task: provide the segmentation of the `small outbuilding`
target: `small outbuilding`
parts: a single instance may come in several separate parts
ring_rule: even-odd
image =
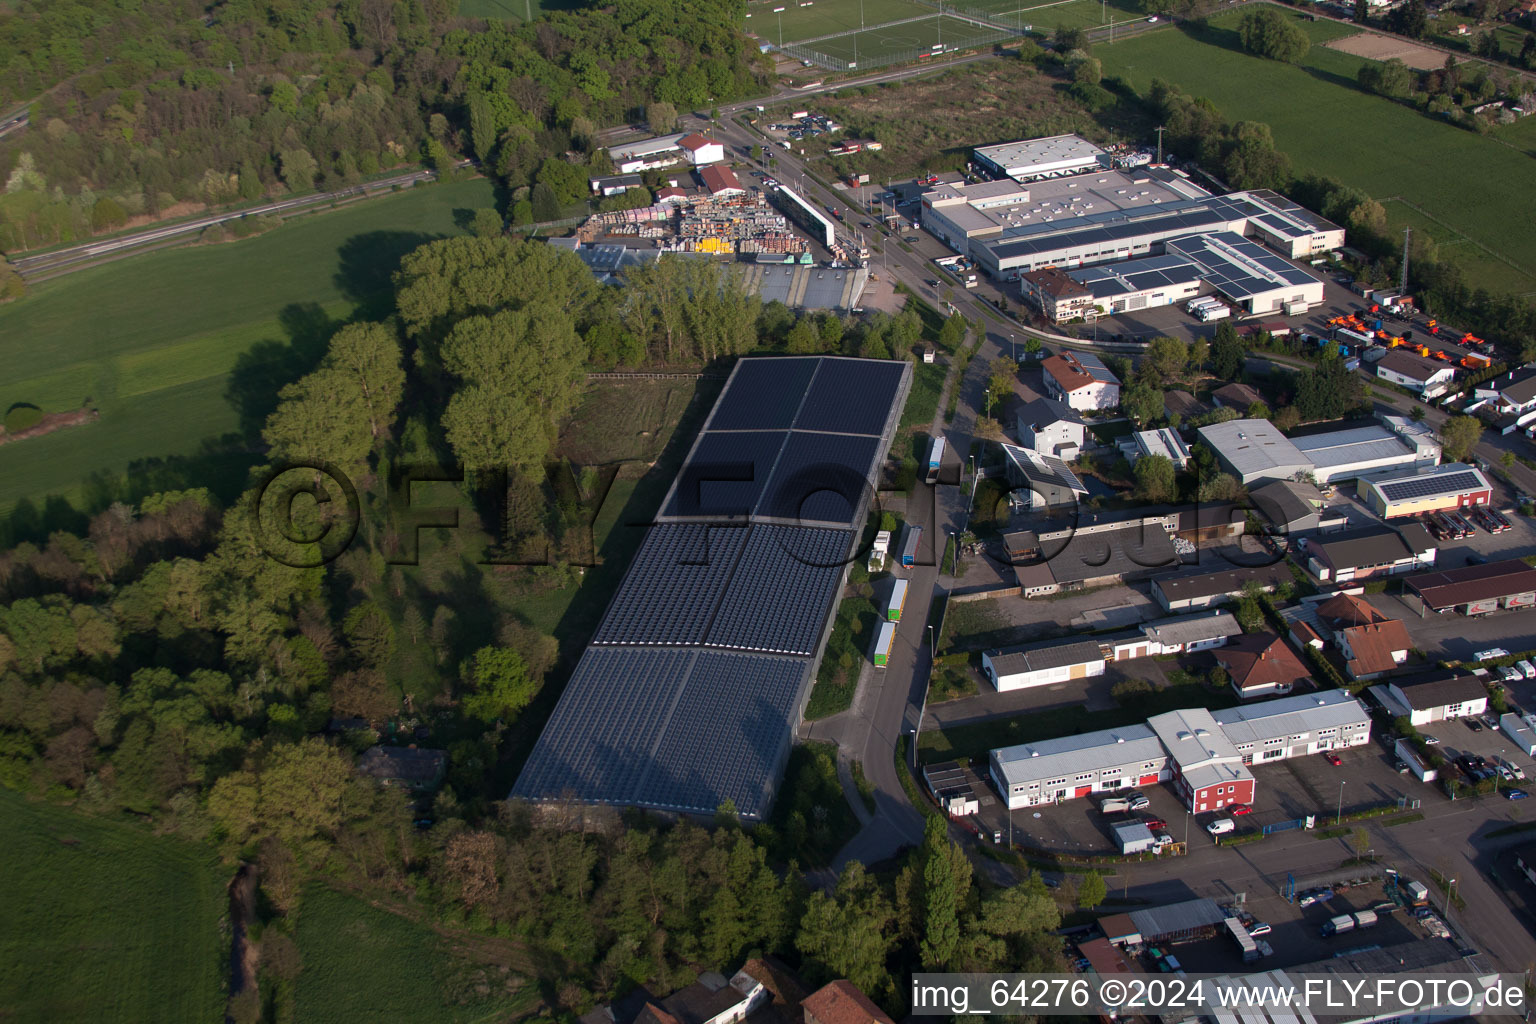
[[[1128,855],[1149,852],[1155,848],[1155,838],[1146,824],[1139,820],[1116,823],[1110,827],[1122,855]]]

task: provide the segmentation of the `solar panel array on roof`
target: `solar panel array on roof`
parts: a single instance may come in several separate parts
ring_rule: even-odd
[[[664,519],[653,525],[511,793],[528,800],[634,805],[708,815],[729,798],[746,819],[765,817],[809,687],[817,653],[855,537],[854,529],[786,525],[762,520],[786,510],[784,495],[793,495],[796,511],[846,525],[863,521],[875,465],[889,447],[896,417],[911,382],[906,362],[822,358],[741,359],[664,504],[666,515],[715,519],[715,524]],[[806,483],[820,483],[822,492],[804,502]]]
[[[1168,253],[1181,255],[1205,268],[1205,279],[1228,298],[1237,301],[1287,285],[1302,285],[1316,282],[1316,278],[1283,258],[1268,251],[1258,244],[1231,232],[1216,232],[1188,238],[1169,239],[1164,245]]]
[[[674,483],[671,497],[664,510],[666,516],[720,517],[746,517],[754,511],[771,476],[780,451],[788,436],[787,432],[706,432],[702,434]]]
[[[611,794],[633,792],[653,754],[653,747],[676,702],[680,685],[695,653],[692,649],[648,649],[589,647],[584,654],[518,780],[514,794],[599,801]]]
[[[809,677],[809,660],[720,652],[699,652],[656,747],[654,758],[633,795],[634,803],[708,814],[729,798],[741,813],[756,815],[765,810],[773,775],[782,768],[794,711]]]
[[[853,539],[852,531],[755,524],[705,640],[706,646],[805,655],[814,654]]]
[[[892,412],[890,396],[897,391],[908,368],[906,362],[832,359],[822,361],[795,425],[797,429],[862,434],[878,436],[884,432]]]
[[[1475,473],[1469,471],[1442,475],[1430,474],[1420,477],[1379,484],[1379,488],[1389,501],[1398,501],[1451,492],[1478,490],[1483,485]]]
[[[755,512],[761,517],[784,518],[805,522],[825,522],[851,525],[853,516],[872,489],[873,464],[881,439],[874,437],[793,431]]]
[[[596,644],[698,644],[704,641],[714,611],[724,593],[751,528],[745,525],[738,527],[713,527],[695,523],[667,523],[650,528],[592,641]],[[696,595],[693,601],[670,600],[679,590]]]
[[[805,391],[816,371],[818,360],[811,358],[787,358],[770,360],[745,360],[739,370],[732,375],[730,385],[718,401],[707,425],[707,430],[787,430],[792,426],[805,396]]]

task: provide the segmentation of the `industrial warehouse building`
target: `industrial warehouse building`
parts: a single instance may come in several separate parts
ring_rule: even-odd
[[[1423,524],[1411,522],[1398,527],[1373,526],[1300,541],[1306,555],[1305,568],[1321,582],[1342,583],[1424,570],[1434,565],[1438,548]]]
[[[971,242],[971,255],[994,279],[1015,281],[1024,273],[1050,266],[1071,269],[1095,264],[1169,254],[1191,260],[1217,275],[1269,277],[1279,265],[1251,264],[1248,254],[1255,251],[1271,259],[1277,258],[1260,247],[1233,251],[1196,242],[1170,248],[1170,241],[1205,235],[1254,236],[1290,259],[1302,259],[1343,246],[1344,230],[1307,212],[1277,194],[1264,189],[1221,196],[1168,196],[1149,208],[1083,203],[1047,218],[1034,218],[1006,227],[1000,235]],[[1153,168],[1146,170],[1148,191],[1155,185],[1177,192],[1188,192],[1188,183],[1174,172]],[[1250,312],[1264,312],[1283,307],[1259,303]],[[1306,273],[1280,259],[1287,272]]]
[[[1099,645],[1096,641],[1071,639],[1050,641],[982,653],[982,669],[998,691],[1022,689],[1102,675],[1106,661]]]
[[[1167,254],[1122,262],[1092,266],[1070,271],[1066,276],[1087,293],[1095,314],[1112,316],[1175,304],[1200,294],[1205,276],[1204,267],[1180,255]],[[1036,271],[1020,279],[1026,301],[1031,297],[1023,283]]]
[[[1383,425],[1371,425],[1291,438],[1292,444],[1312,463],[1314,481],[1320,486],[1396,470],[1434,467],[1439,462],[1440,446],[1415,435],[1405,439]]]
[[[747,820],[767,817],[829,631],[831,617],[864,521],[875,475],[889,448],[913,372],[906,361],[817,358],[744,358],[737,363],[510,794],[538,804],[636,806],[677,813],[710,815],[728,799]]]
[[[1233,567],[1210,571],[1201,571],[1153,578],[1151,585],[1152,595],[1166,611],[1175,612],[1203,609],[1238,599],[1251,581],[1265,592],[1273,593],[1280,584],[1294,585],[1295,579],[1286,562],[1278,561],[1269,565]]]
[[[1528,608],[1536,604],[1536,569],[1517,559],[1507,560],[1412,576],[1404,581],[1403,601],[1421,614],[1454,612],[1470,616],[1487,614],[1501,610]]]
[[[1199,428],[1198,435],[1211,449],[1222,469],[1236,478],[1245,486],[1274,480],[1297,479],[1312,471],[1312,463],[1268,420],[1240,418]]]
[[[1360,481],[1357,492],[1363,503],[1383,519],[1423,515],[1432,512],[1452,510],[1471,505],[1487,505],[1491,500],[1491,485],[1479,469],[1462,463],[1449,463],[1435,467],[1403,470],[1382,474]]]
[[[1110,166],[1111,156],[1102,148],[1076,135],[1069,134],[976,147],[973,151],[973,160],[991,174],[1023,181],[1029,181],[1049,176],[1073,175]]]
[[[1311,531],[1320,528],[1325,503],[1320,491],[1314,485],[1301,481],[1282,480],[1269,483],[1250,492],[1250,499],[1255,509],[1269,521],[1275,532],[1288,535]]]
[[[1145,725],[1134,725],[994,749],[989,756],[990,777],[1010,810],[1085,797],[1092,793],[1181,779],[1175,788],[1190,811],[1216,810],[1234,803],[1253,803],[1254,779],[1246,766],[1366,744],[1370,736],[1370,718],[1360,701],[1345,691],[1329,690],[1213,712],[1192,708],[1156,716]]]
[[[1299,314],[1323,302],[1324,282],[1304,269],[1235,232],[1208,233],[1168,240],[1164,246],[1166,256],[1184,259],[1200,269],[1202,281],[1217,294],[1250,315],[1282,312],[1287,315]]]

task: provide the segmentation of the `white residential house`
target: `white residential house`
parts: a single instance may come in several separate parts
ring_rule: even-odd
[[[1095,354],[1065,351],[1043,360],[1042,367],[1046,389],[1050,396],[1078,411],[1112,410],[1118,408],[1120,401],[1120,382]]]
[[[998,691],[1023,689],[1103,675],[1106,663],[1099,643],[1084,639],[1066,639],[1030,644],[1012,648],[984,652],[982,658],[983,670]]]
[[[724,144],[695,133],[691,133],[681,138],[677,143],[695,167],[719,162],[725,159]]]
[[[1068,405],[1053,399],[1041,398],[1027,404],[1018,411],[1015,422],[1018,436],[1022,445],[1038,453],[1069,462],[1075,459],[1086,442],[1086,428],[1084,419]]]
[[[1407,678],[1390,679],[1384,685],[1384,703],[1400,714],[1405,712],[1414,726],[1422,726],[1445,720],[1475,716],[1487,713],[1488,696],[1485,684],[1476,676],[1451,670],[1437,670],[1430,673]]]

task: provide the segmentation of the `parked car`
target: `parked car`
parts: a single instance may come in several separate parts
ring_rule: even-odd
[[[1503,765],[1499,765],[1494,768],[1501,780],[1509,782],[1514,782],[1514,777],[1513,772],[1507,767]]]
[[[1406,761],[1398,760],[1394,762],[1393,767],[1398,774],[1407,774],[1410,770],[1410,766]]]
[[[1264,922],[1259,922],[1248,928],[1248,934],[1254,938],[1270,934],[1272,931],[1272,926]]]
[[[1426,735],[1423,738],[1425,744],[1429,746],[1437,746],[1441,745],[1442,741],[1439,737]]]
[[[1522,780],[1526,777],[1524,771],[1519,765],[1505,759],[1501,759],[1504,766],[1508,768],[1514,778],[1518,780]]]
[[[1496,647],[1474,653],[1474,660],[1479,661],[1486,661],[1509,656],[1510,652],[1500,647]]]
[[[1341,758],[1336,754],[1332,752],[1326,752],[1324,755],[1325,759],[1333,766],[1337,767],[1342,764]]]
[[[1150,829],[1163,829],[1167,828],[1167,823],[1162,819],[1153,817],[1145,820],[1144,824]]]
[[[1220,818],[1209,823],[1205,826],[1208,833],[1214,837],[1234,832],[1236,827],[1235,823],[1229,818]]]
[[[1234,804],[1227,808],[1228,813],[1237,816],[1242,816],[1251,813],[1252,809],[1250,805],[1242,804]]]
[[[1059,879],[1047,876],[1041,876],[1042,883],[1049,889],[1059,889],[1062,883]]]
[[[1481,732],[1483,727],[1476,719],[1468,717],[1463,719],[1463,721],[1467,728],[1474,733]]]
[[[1505,798],[1512,801],[1517,800],[1522,800],[1528,798],[1528,793],[1522,789],[1516,788],[1511,788],[1504,791]]]
[[[1150,800],[1143,795],[1137,794],[1131,794],[1128,798],[1130,801],[1130,809],[1134,811],[1147,810],[1150,806]]]

